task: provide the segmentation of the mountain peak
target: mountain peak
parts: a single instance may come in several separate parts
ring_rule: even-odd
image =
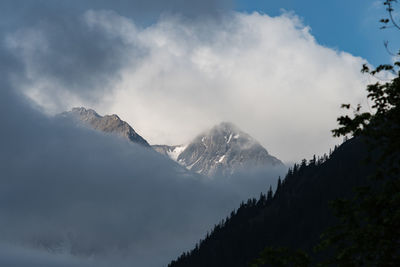
[[[87,109],[83,107],[74,107],[70,112],[77,115],[82,116],[90,117],[93,116],[97,117],[101,117],[95,110],[91,109]]]
[[[242,135],[246,135],[247,137],[251,138],[251,137],[240,130],[237,126],[230,122],[220,122],[222,123],[218,124],[211,128],[208,132],[204,133],[204,135],[214,136],[215,135],[221,135],[228,136],[230,135],[238,137],[239,136],[242,134]]]
[[[284,166],[282,162],[276,158],[268,154],[267,150],[253,138],[248,134],[240,130],[237,126],[230,122],[222,122],[209,130],[199,135],[191,142],[187,145],[183,146],[155,146],[154,148],[161,153],[167,155],[188,169],[207,176],[224,175],[230,175],[237,171],[246,167],[265,167]]]
[[[70,115],[78,119],[88,126],[96,130],[117,135],[125,138],[135,143],[149,147],[148,142],[138,134],[135,131],[128,123],[122,120],[115,114],[102,116],[98,114],[95,110],[91,109],[87,109],[83,107],[74,107],[71,111],[63,113],[66,115]]]
[[[231,132],[239,131],[239,128],[231,122],[222,122],[218,124],[213,127],[212,129],[221,129],[227,131],[233,131]]]

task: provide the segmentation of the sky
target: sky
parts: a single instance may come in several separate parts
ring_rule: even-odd
[[[285,162],[292,162],[328,152],[333,145],[342,141],[331,138],[331,131],[336,125],[341,103],[362,103],[368,108],[364,87],[374,80],[359,73],[363,63],[375,65],[390,59],[382,45],[384,39],[396,37],[379,30],[377,21],[384,11],[377,1],[329,1],[322,5],[320,1],[244,1],[124,0],[115,1],[95,0],[80,1],[42,0],[2,0],[0,6],[0,148],[0,218],[0,262],[2,266],[133,266],[163,266],[189,248],[242,201],[275,184],[283,170],[240,175],[229,180],[206,180],[185,171],[176,164],[155,153],[114,137],[87,129],[56,114],[76,106],[92,107],[102,115],[116,113],[152,144],[181,144],[189,141],[202,131],[222,121],[230,121],[262,143],[270,153]]]

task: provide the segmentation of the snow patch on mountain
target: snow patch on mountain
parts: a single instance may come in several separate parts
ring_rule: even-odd
[[[187,145],[180,145],[182,146],[177,146],[172,149],[168,150],[167,151],[167,155],[172,159],[175,161],[177,161],[180,154],[186,149]]]
[[[218,160],[219,163],[222,163],[226,155],[222,155]]]

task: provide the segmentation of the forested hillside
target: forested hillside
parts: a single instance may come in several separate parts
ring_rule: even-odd
[[[335,199],[352,195],[354,188],[368,182],[368,177],[373,171],[374,167],[365,164],[366,146],[360,138],[353,138],[340,146],[328,156],[305,161],[289,170],[286,176],[278,186],[274,195],[271,191],[261,195],[259,199],[250,199],[244,203],[225,220],[219,224],[191,251],[183,254],[175,261],[169,264],[170,267],[188,266],[192,267],[201,266],[246,266],[257,257],[264,248],[268,246],[278,247],[283,246],[311,252],[314,245],[318,242],[320,234],[328,227],[333,225],[336,221],[329,203]]]

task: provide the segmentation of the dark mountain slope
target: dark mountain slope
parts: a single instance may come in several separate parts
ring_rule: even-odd
[[[178,260],[171,263],[170,267],[188,266],[192,267],[201,266],[213,266],[224,267],[245,266],[254,259],[258,257],[259,253],[267,246],[288,246],[294,248],[300,248],[310,251],[317,241],[320,235],[326,228],[334,223],[335,219],[329,206],[329,202],[340,197],[352,196],[354,187],[367,183],[367,177],[373,172],[373,167],[366,165],[362,162],[366,154],[366,147],[360,139],[352,139],[341,146],[329,157],[312,161],[307,164],[303,162],[300,166],[296,165],[288,173],[281,186],[279,186],[273,198],[269,198],[262,195],[258,201],[253,199],[244,204],[225,221],[221,222],[196,248],[189,253],[184,253]]]

